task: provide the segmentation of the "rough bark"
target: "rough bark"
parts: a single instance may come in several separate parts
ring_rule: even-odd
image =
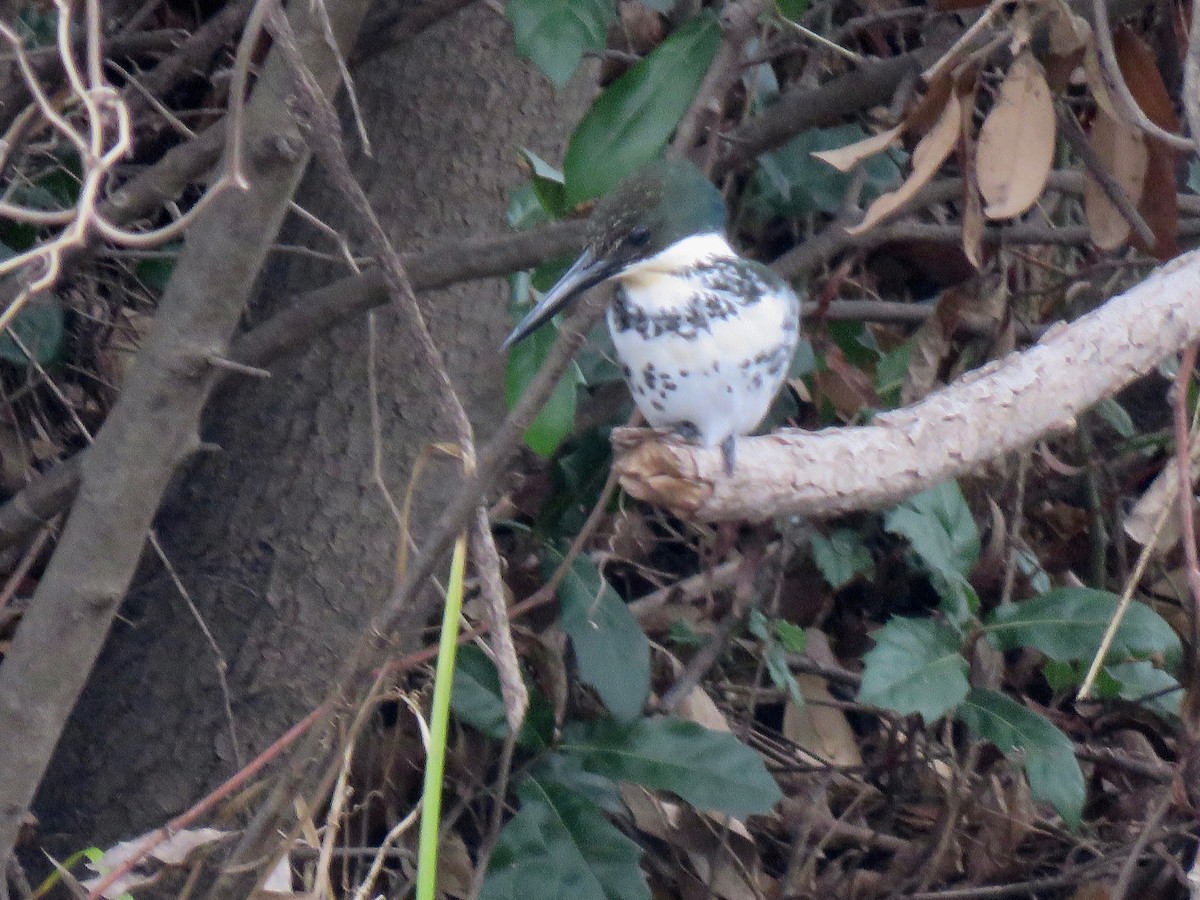
[[[306,165],[306,154],[288,107],[291,80],[278,54],[269,54],[242,120],[243,174],[249,187],[218,194],[193,224],[138,360],[81,469],[81,488],[55,551],[0,670],[0,757],[6,764],[0,784],[0,858],[8,858],[20,824],[134,574],[146,534],[170,480],[182,460],[197,448],[197,424],[215,379],[209,357],[224,353]],[[326,30],[303,6],[292,9],[302,55],[322,90],[335,90],[338,72]],[[348,43],[357,32],[367,3],[350,0],[330,10],[328,36]]]
[[[397,528],[372,480],[372,445],[367,389],[365,321],[338,326],[274,370],[274,378],[233,389],[210,411],[204,436],[224,449],[194,464],[159,519],[166,549],[225,656],[241,756],[255,753],[319,701],[340,661],[392,587]],[[503,19],[478,4],[429,30],[400,54],[380,54],[354,73],[375,156],[355,158],[357,173],[396,246],[407,253],[439,245],[449,236],[479,234],[501,227],[508,188],[520,180],[516,149],[527,145],[555,159],[568,126],[583,111],[573,94],[559,99],[544,80],[515,57]],[[62,846],[109,841],[159,824],[234,770],[236,758],[211,649],[166,576],[159,573],[133,591],[117,626],[61,746],[36,807],[48,830],[63,835]],[[482,440],[503,414],[503,358],[496,350],[508,327],[504,283],[493,280],[424,295],[426,318]],[[419,448],[449,436],[432,416],[432,389],[386,308],[380,311],[378,373],[386,478],[394,495],[401,496]],[[326,264],[285,260],[270,272],[252,319],[262,321],[293,295],[344,274]],[[417,535],[458,481],[455,466],[436,464],[426,468],[412,526]],[[357,237],[316,170],[298,198],[308,210]],[[329,249],[329,239],[299,227],[290,236]]]

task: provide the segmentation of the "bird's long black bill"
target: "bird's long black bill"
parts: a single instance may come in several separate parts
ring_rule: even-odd
[[[549,290],[503,342],[501,349],[506,350],[529,335],[585,290],[603,281],[611,274],[608,262],[603,259],[597,259],[592,250],[586,249],[554,286]]]

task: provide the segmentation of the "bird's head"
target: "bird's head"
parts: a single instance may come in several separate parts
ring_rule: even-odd
[[[721,194],[697,167],[683,160],[666,160],[653,163],[623,180],[596,207],[592,215],[588,243],[577,260],[516,327],[502,345],[505,350],[526,337],[587,289],[609,279],[619,278],[639,264],[651,259],[685,238],[700,234],[725,232],[726,212]]]

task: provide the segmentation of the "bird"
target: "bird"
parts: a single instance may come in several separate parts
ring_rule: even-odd
[[[721,193],[698,167],[685,160],[658,160],[622,180],[594,207],[584,251],[504,340],[502,350],[511,348],[592,287],[608,281],[616,284],[605,317],[623,374],[639,410],[653,429],[673,433],[689,443],[720,448],[726,476],[735,473],[736,440],[759,427],[788,373],[800,332],[800,300],[789,284],[769,267],[738,254],[726,235],[727,210]]]

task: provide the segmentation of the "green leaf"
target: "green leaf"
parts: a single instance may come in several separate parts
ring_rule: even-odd
[[[1105,670],[1119,685],[1118,694],[1122,699],[1142,704],[1160,714],[1179,717],[1183,690],[1178,681],[1168,673],[1146,661],[1138,661],[1108,666]]]
[[[633,782],[654,789],[670,790],[698,809],[717,809],[735,816],[767,813],[781,797],[781,792],[758,755],[727,732],[710,731],[693,722],[667,717],[622,723],[610,719],[569,725],[564,729],[560,752],[578,757],[583,768],[616,780]]]
[[[919,713],[927,723],[932,723],[959,704],[968,693],[967,664],[960,651],[961,638],[952,628],[930,620],[895,617],[872,635],[877,645],[864,656],[865,666],[858,698],[860,702],[893,710],[902,714]]]
[[[847,191],[855,177],[855,173],[844,173],[813,157],[813,153],[842,147],[866,138],[869,134],[856,124],[832,127],[809,129],[779,149],[760,156],[753,184],[753,194],[755,205],[769,214],[784,216],[801,216],[816,212],[835,213],[843,206]],[[872,157],[862,163],[865,179],[861,201],[867,203],[900,183],[902,176],[899,165],[885,152]]]
[[[999,607],[987,617],[983,626],[988,639],[999,649],[1006,650],[1021,647],[1033,647],[1056,661],[1089,660],[1099,648],[1103,635],[1119,604],[1119,598],[1112,593],[1088,588],[1057,588],[1033,599]],[[1180,653],[1180,641],[1173,629],[1155,612],[1143,603],[1133,602],[1129,606],[1114,639],[1109,658],[1117,661],[1158,654],[1174,660]]]
[[[573,430],[577,399],[577,388],[581,381],[577,368],[572,366],[558,383],[550,397],[524,435],[525,442],[533,451],[544,457],[550,457]],[[539,371],[557,335],[557,328],[549,322],[510,349],[507,365],[506,384],[506,398],[510,409],[515,405]]]
[[[494,739],[503,740],[509,733],[499,675],[494,662],[478,647],[468,645],[459,650],[453,681],[451,707],[456,717]],[[517,741],[523,747],[540,748],[548,746],[554,729],[554,714],[548,702],[540,692],[530,688],[530,706]]]
[[[689,107],[719,45],[721,33],[713,16],[704,14],[681,27],[649,55],[603,91],[571,136],[564,163],[568,207],[604,194],[626,176],[659,157],[680,119]]]
[[[1069,738],[1046,718],[1003,694],[983,689],[973,689],[959,710],[959,717],[976,737],[992,742],[1008,756],[1019,750],[1023,753],[1022,763],[1035,799],[1052,804],[1071,827],[1078,827],[1085,798],[1084,779]]]
[[[793,21],[799,20],[811,5],[811,0],[776,0],[777,7],[781,15],[786,18]]]
[[[506,220],[512,229],[521,230],[546,222],[549,218],[534,187],[533,182],[529,181],[518,185],[511,190],[506,211]]]
[[[775,686],[779,689],[787,692],[798,709],[805,706],[803,694],[789,666],[784,647],[776,638],[777,634],[776,629],[781,623],[799,632],[800,649],[795,652],[803,652],[804,636],[803,629],[781,620],[769,621],[761,611],[754,609],[750,611],[749,624],[749,631],[762,642],[764,663],[768,674]],[[793,638],[795,633],[790,633]]]
[[[521,810],[503,829],[490,860],[480,897],[486,900],[650,900],[650,893],[639,866],[641,848],[609,823],[594,803],[551,781],[541,781],[527,775],[518,788]]]
[[[814,561],[825,579],[834,590],[845,586],[860,574],[872,576],[874,572],[873,559],[859,532],[848,529],[837,529],[827,537],[818,533],[813,534],[811,547]]]
[[[591,801],[605,811],[616,814],[624,809],[618,785],[609,778],[585,770],[580,766],[578,758],[555,752],[548,752],[540,755],[530,768],[529,775],[541,782],[553,782]]]
[[[513,24],[515,45],[519,53],[530,60],[560,89],[567,82],[578,66],[584,52],[601,50],[605,47],[607,27],[616,15],[613,0],[508,0],[505,6],[506,15]]]
[[[774,641],[764,643],[764,660],[767,672],[772,682],[778,689],[786,692],[797,708],[804,709],[805,703],[803,693],[788,663],[784,649],[780,644]]]
[[[42,296],[29,301],[17,314],[6,331],[0,334],[0,359],[20,367],[30,366],[30,356],[39,365],[49,365],[59,359],[65,346],[64,311],[59,302],[51,296]],[[29,352],[29,356],[22,350],[21,345]],[[13,332],[20,343],[14,341]]]
[[[561,604],[561,626],[571,639],[581,680],[595,689],[608,710],[618,719],[631,720],[641,715],[649,693],[650,681],[650,656],[648,639],[624,602],[604,579],[590,559],[581,554],[575,560],[559,587],[558,594]],[[547,559],[547,569],[552,570],[563,557],[552,552]]]
[[[905,537],[918,557],[934,572],[950,575],[968,575],[977,563],[980,552],[980,541],[976,524],[957,483],[950,480],[905,501],[885,516],[885,527],[888,531]]]
[[[1123,438],[1128,439],[1134,438],[1137,434],[1137,429],[1128,411],[1114,398],[1106,397],[1094,406],[1092,410]]]
[[[801,627],[783,619],[775,619],[772,624],[774,633],[786,651],[799,654],[805,651],[807,643],[807,632]]]
[[[178,255],[182,248],[182,242],[175,242],[159,248],[158,255],[140,261],[135,270],[137,278],[147,287],[160,293],[165,290],[173,274],[178,259]]]
[[[900,400],[900,393],[908,370],[913,342],[909,340],[883,355],[875,367],[876,390],[889,404],[896,405]]]
[[[565,204],[565,187],[562,173],[547,163],[531,150],[524,148],[520,152],[530,167],[532,188],[541,206],[550,217],[559,218],[568,211]]]
[[[972,618],[978,607],[978,597],[966,579],[980,558],[980,540],[976,525],[957,483],[951,480],[907,500],[885,515],[885,530],[906,537],[914,553],[931,576],[931,582],[945,602],[942,607],[954,625],[961,627]]]

